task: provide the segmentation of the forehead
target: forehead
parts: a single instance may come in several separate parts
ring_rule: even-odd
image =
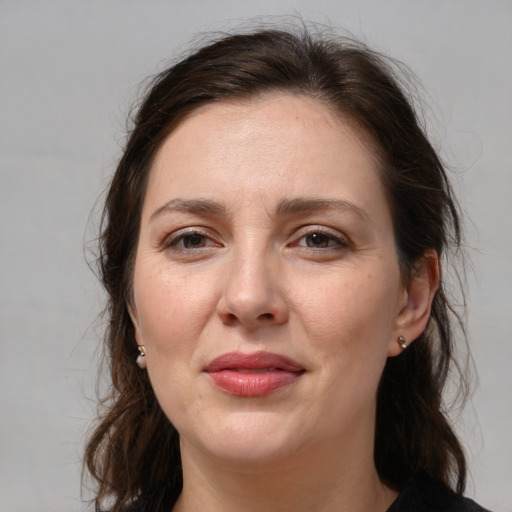
[[[205,106],[189,116],[169,135],[157,153],[151,171],[148,189],[149,199],[164,202],[173,195],[196,197],[201,194],[225,196],[232,192],[240,197],[260,193],[280,199],[305,193],[321,197],[343,192],[345,196],[358,192],[359,201],[370,204],[382,190],[379,165],[367,135],[352,122],[317,100],[305,97],[286,94],[275,94],[242,101],[221,102]]]

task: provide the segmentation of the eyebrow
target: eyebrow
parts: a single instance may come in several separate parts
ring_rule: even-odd
[[[285,199],[280,202],[276,210],[276,215],[280,216],[319,211],[332,209],[344,212],[351,212],[366,220],[371,220],[367,213],[362,209],[349,201],[338,199],[300,197],[291,199]],[[219,202],[208,199],[196,198],[198,199],[185,199],[177,198],[169,201],[154,211],[150,218],[150,221],[163,212],[177,211],[195,214],[203,214],[221,216],[226,216],[228,213],[226,206]]]
[[[177,198],[169,201],[154,211],[150,218],[150,221],[163,212],[176,211],[198,214],[223,215],[227,215],[227,208],[222,204],[212,200],[199,198],[197,199],[183,199]]]
[[[300,198],[286,199],[281,202],[275,212],[280,215],[303,213],[333,209],[345,212],[351,212],[356,214],[366,220],[371,220],[368,214],[362,209],[356,205],[348,201],[339,199],[318,198],[298,197]]]

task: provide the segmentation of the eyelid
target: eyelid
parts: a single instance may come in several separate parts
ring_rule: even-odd
[[[308,250],[337,250],[341,248],[351,247],[351,243],[347,236],[335,229],[320,225],[308,225],[299,228],[295,233],[292,240],[287,246],[297,246],[302,247]],[[214,247],[222,247],[223,245],[219,240],[219,236],[217,235],[208,228],[201,226],[192,226],[184,228],[180,228],[165,236],[159,245],[162,250],[170,249],[171,248],[176,251],[181,251],[189,252],[193,250],[205,250]],[[305,237],[316,233],[318,233],[326,236],[331,240],[337,243],[337,245],[323,248],[308,247],[298,243]],[[195,234],[206,238],[212,242],[205,247],[200,247],[193,249],[181,248],[176,245],[184,238]]]
[[[335,229],[320,225],[308,225],[299,229],[294,236],[294,241],[290,244],[302,247],[304,247],[309,250],[336,250],[340,248],[346,248],[351,246],[351,243],[347,236]],[[324,248],[314,248],[301,245],[297,243],[305,237],[317,233],[318,233],[326,236],[338,243],[338,246],[331,246]]]
[[[191,227],[181,228],[176,230],[164,237],[160,245],[163,250],[172,248],[177,251],[181,250],[186,251],[191,251],[191,249],[177,247],[177,244],[184,238],[188,236],[197,235],[204,237],[213,242],[214,243],[208,245],[206,248],[217,246],[218,247],[222,245],[216,238],[210,229],[200,226],[189,226]],[[205,249],[205,247],[200,247],[193,250]]]

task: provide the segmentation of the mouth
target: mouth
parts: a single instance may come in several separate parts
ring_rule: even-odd
[[[214,386],[224,392],[233,395],[243,397],[258,397],[267,395],[284,387],[289,386],[296,382],[306,371],[301,365],[289,357],[268,352],[260,352],[249,354],[234,352],[225,354],[212,360],[203,370],[211,379]]]

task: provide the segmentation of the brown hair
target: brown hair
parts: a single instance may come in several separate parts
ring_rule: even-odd
[[[443,257],[449,248],[460,247],[460,229],[458,211],[442,163],[428,140],[411,104],[402,90],[393,63],[352,39],[334,39],[313,35],[305,29],[287,31],[262,29],[251,33],[226,36],[201,48],[154,79],[134,119],[125,149],[109,188],[102,219],[99,264],[101,280],[108,294],[108,326],[105,336],[105,346],[113,385],[103,399],[100,419],[87,444],[85,455],[86,467],[97,482],[96,507],[111,499],[111,511],[118,511],[138,497],[152,512],[160,510],[180,493],[182,484],[178,434],[157,403],[147,375],[135,365],[136,349],[134,330],[127,308],[131,300],[132,277],[142,207],[147,179],[155,153],[172,130],[197,108],[212,102],[245,98],[275,91],[304,95],[322,102],[338,113],[358,124],[374,143],[380,162],[394,222],[398,258],[404,279],[410,278],[416,262],[431,248]],[[463,451],[444,409],[442,398],[449,370],[454,365],[452,328],[454,313],[441,284],[433,302],[430,320],[426,330],[402,355],[388,360],[381,381],[378,396],[375,448],[375,464],[382,480],[396,489],[401,489],[412,475],[423,473],[441,480],[461,494],[465,486],[466,468]]]

